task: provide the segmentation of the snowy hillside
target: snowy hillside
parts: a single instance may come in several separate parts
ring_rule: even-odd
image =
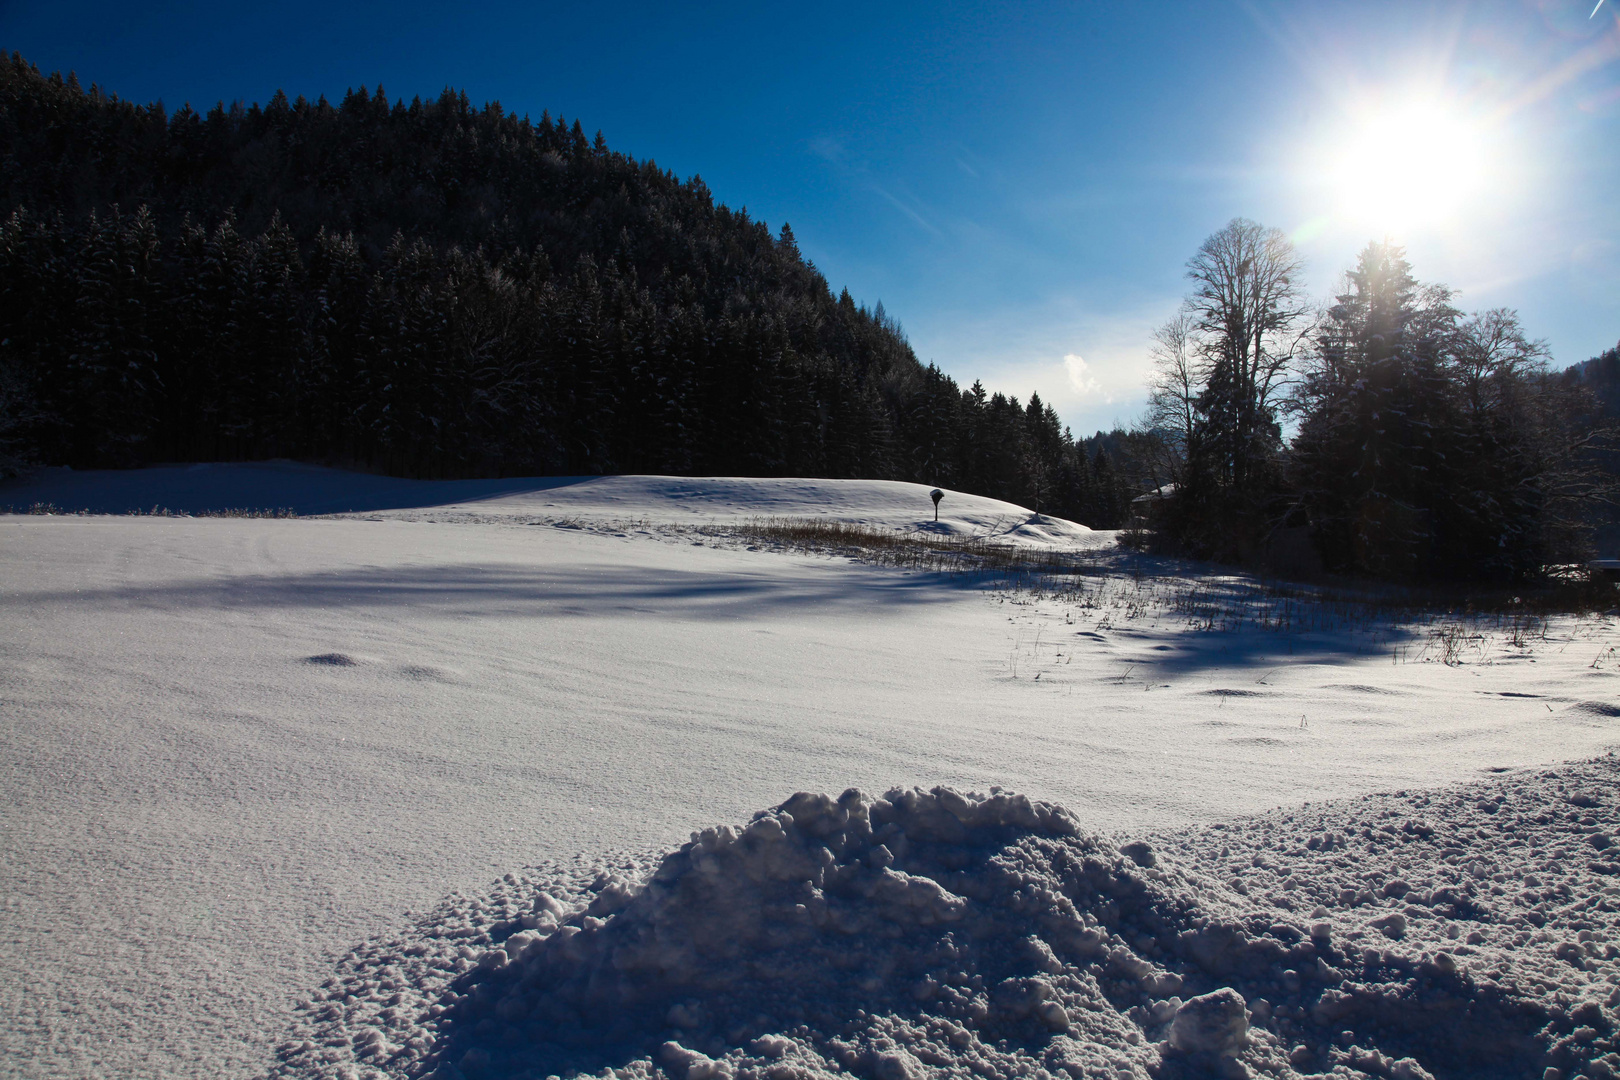
[[[950,491],[941,499],[937,523],[929,486],[895,481],[755,478],[692,478],[656,476],[558,477],[460,481],[422,481],[370,475],[285,462],[157,467],[124,472],[49,470],[29,482],[0,486],[0,506],[21,510],[43,503],[64,511],[121,514],[162,510],[194,514],[240,510],[284,510],[301,515],[386,512],[406,518],[431,509],[434,520],[519,521],[570,519],[720,524],[776,517],[812,517],[865,526],[1053,547],[1084,548],[1112,545],[1114,536],[996,499]]]
[[[0,894],[0,1060],[25,1077],[418,1074],[512,1076],[505,1066],[771,1080],[835,1070],[886,1080],[925,1075],[1165,1075],[1318,1072],[1336,1063],[1367,1076],[1479,1075],[1400,1025],[1404,1001],[1463,1040],[1501,1020],[1513,1062],[1599,1075],[1614,1017],[1609,837],[1620,834],[1608,762],[1542,773],[1546,764],[1603,754],[1619,740],[1614,617],[1434,624],[1270,599],[1229,578],[1176,576],[1124,561],[1107,535],[1052,521],[1028,544],[1080,548],[1092,571],[1045,593],[1000,588],[984,576],[904,572],[822,555],[781,553],[681,525],[806,516],[921,530],[932,524],[926,488],[897,483],[632,478],[434,486],[283,465],[52,475],[0,492],[0,504],[201,511],[287,507],[339,517],[0,516],[0,854],[8,884]],[[760,889],[757,917],[700,964],[675,938],[702,945],[700,869],[710,855],[721,880]],[[586,972],[621,948],[647,977],[600,993],[638,995],[623,1032],[582,1020],[571,1049],[546,1043],[593,989]],[[1029,511],[947,492],[941,522],[961,536],[1030,522]],[[1030,801],[903,795],[937,787],[1021,792]],[[869,792],[804,811],[794,792]],[[475,1033],[483,1019],[522,1030],[499,1044]]]

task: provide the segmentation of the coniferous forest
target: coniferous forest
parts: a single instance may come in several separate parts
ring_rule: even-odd
[[[360,88],[336,104],[277,95],[266,104],[166,111],[39,71],[15,53],[0,65],[0,467],[123,467],[162,461],[294,458],[420,477],[634,473],[784,475],[908,479],[1007,499],[1104,528],[1121,523],[1129,491],[1105,450],[1075,443],[1048,405],[967,388],[917,359],[896,320],[831,289],[783,225],[778,233],[715,200],[704,185],[618,152],[559,115],[530,120],[452,92],[410,103]]]

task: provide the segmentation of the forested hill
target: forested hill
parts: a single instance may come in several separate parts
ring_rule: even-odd
[[[1611,418],[1620,417],[1620,343],[1598,356],[1567,368],[1564,375],[1566,380],[1586,387],[1595,395],[1605,415]]]
[[[268,104],[168,112],[37,70],[15,54],[0,63],[0,431],[9,459],[89,467],[158,461],[289,457],[343,463],[421,477],[628,472],[902,478],[1011,499],[1098,525],[1116,523],[1125,493],[1111,471],[1075,447],[1050,407],[968,389],[918,361],[896,322],[832,290],[782,226],[780,233],[716,202],[703,184],[611,150],[574,120],[521,118],[447,90],[436,101],[390,101],[383,89],[350,91],[340,105],[275,96]]]

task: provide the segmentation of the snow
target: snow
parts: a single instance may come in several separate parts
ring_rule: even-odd
[[[656,863],[631,864],[595,876],[510,875],[478,899],[453,898],[408,931],[361,945],[300,1007],[302,1021],[280,1047],[277,1077],[566,1075],[677,1080],[924,1076],[1154,1078],[1237,1076],[1379,1078],[1611,1076],[1620,1061],[1620,864],[1612,860],[1616,759],[1605,759],[1421,792],[1348,800],[1156,835],[1155,866],[1123,855],[1061,808],[1005,792],[969,796],[944,788],[832,797],[803,793],[737,827],[708,828]]]
[[[929,486],[894,481],[623,476],[556,477],[459,481],[424,481],[374,476],[290,462],[266,462],[234,465],[201,464],[147,468],[128,472],[45,470],[28,482],[0,487],[0,506],[20,511],[42,503],[70,513],[123,514],[163,511],[196,514],[235,511],[287,511],[298,514],[386,513],[407,520],[531,523],[585,520],[723,525],[780,517],[805,517],[932,535],[971,537],[1013,544],[1083,548],[1112,545],[1113,536],[999,500],[946,490],[935,522]]]
[[[19,515],[0,518],[0,856],[8,886],[0,895],[0,1054],[14,1075],[327,1076],[437,1055],[506,1052],[456,1028],[459,1018],[505,1018],[447,997],[540,971],[555,1003],[589,982],[587,966],[667,915],[696,936],[698,907],[646,888],[694,830],[711,830],[729,883],[749,882],[748,823],[791,816],[780,852],[807,851],[791,794],[857,788],[868,818],[927,837],[944,791],[1013,791],[959,843],[917,838],[907,853],[844,829],[834,901],[898,935],[832,950],[825,926],[780,955],[784,981],[751,972],[727,992],[675,993],[720,966],[657,961],[643,988],[665,1011],[623,1035],[621,1059],[592,1058],[612,1039],[583,1025],[581,1067],[776,1080],[828,1070],[894,1078],[978,1068],[982,1075],[1141,1075],[1207,1068],[1459,1075],[1444,1055],[1482,1036],[1475,1000],[1497,1009],[1511,1059],[1599,1076],[1609,1045],[1613,880],[1590,836],[1618,836],[1611,761],[1544,767],[1603,755],[1616,741],[1615,618],[1555,619],[1544,627],[1425,623],[1255,596],[1243,581],[1130,561],[1105,534],[948,491],[940,515],[951,535],[995,536],[1092,560],[1091,572],[1046,595],[970,575],[902,571],[756,544],[709,526],[808,516],[925,533],[934,525],[927,487],[871,482],[614,478],[433,484],[269,464],[44,476],[0,491],[0,505],[210,512],[291,507],[323,518]],[[948,925],[973,963],[898,981]],[[1062,895],[1107,950],[1083,957],[1046,921]],[[701,1009],[755,999],[773,1024],[738,1037]],[[1089,859],[1130,896],[1063,892]],[[760,923],[732,957],[739,969],[770,956],[776,923]],[[1424,1002],[1426,1024],[1456,1036],[1412,1035],[1384,1002]],[[1241,960],[1224,969],[1193,948],[1192,931]],[[1022,874],[1028,911],[985,885]],[[794,1000],[817,1004],[830,1019],[789,1024]],[[1239,1026],[1223,987],[1244,998],[1246,1033]]]

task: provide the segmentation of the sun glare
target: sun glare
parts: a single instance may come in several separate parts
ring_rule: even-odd
[[[1396,233],[1448,224],[1474,208],[1491,184],[1493,167],[1485,130],[1481,124],[1457,110],[1432,102],[1412,102],[1384,106],[1360,116],[1330,165],[1332,185],[1336,193],[1339,214],[1358,224]]]

